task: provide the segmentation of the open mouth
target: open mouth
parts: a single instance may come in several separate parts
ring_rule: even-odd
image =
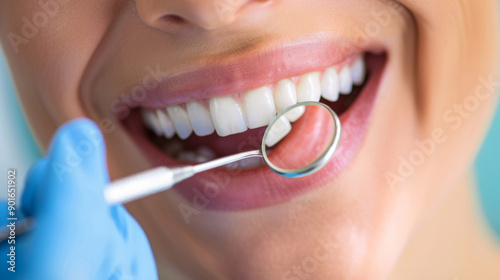
[[[350,65],[338,66],[333,66],[321,71],[310,72],[303,75],[282,79],[277,83],[229,96],[212,98],[208,100],[194,101],[161,109],[140,109],[144,126],[150,132],[146,132],[153,143],[168,156],[175,159],[181,163],[200,163],[224,156],[253,149],[259,149],[263,131],[276,115],[286,108],[303,101],[320,101],[328,104],[340,115],[351,105],[359,94],[366,76],[366,67],[364,58],[359,56]],[[251,158],[226,166],[229,168],[254,169],[264,164],[261,159]],[[294,123],[303,116],[304,110],[296,110],[287,115],[288,122]],[[251,145],[239,145],[247,139],[255,139]]]
[[[339,115],[343,128],[343,132],[339,148],[330,163],[317,173],[301,178],[290,179],[274,174],[261,159],[250,159],[202,173],[179,184],[174,188],[196,207],[229,210],[239,210],[266,206],[286,201],[308,190],[317,187],[334,178],[349,164],[364,137],[385,63],[385,54],[359,53],[350,56],[338,63],[293,76],[281,77],[276,81],[262,86],[235,93],[203,99],[191,99],[186,102],[165,106],[160,103],[146,105],[135,108],[123,123],[130,135],[138,144],[153,165],[175,166],[200,163],[231,154],[260,148],[262,137],[267,126],[278,113],[291,105],[304,101],[319,101],[328,105]],[[320,139],[325,132],[314,128],[313,124],[323,121],[300,111],[293,111],[287,117],[297,135],[307,133],[310,139]],[[279,149],[292,152],[300,145],[302,153],[313,148],[314,140],[303,144],[298,135],[296,140]],[[291,134],[287,139],[296,137]]]

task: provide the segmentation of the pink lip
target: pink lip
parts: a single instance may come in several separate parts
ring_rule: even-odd
[[[149,90],[145,89],[148,97],[138,103],[139,107],[156,109],[191,101],[233,94],[273,83],[283,78],[291,77],[318,70],[334,65],[339,66],[347,65],[354,58],[362,54],[360,50],[354,43],[347,40],[337,41],[315,38],[293,43],[287,43],[271,46],[263,50],[254,50],[205,61],[203,65],[195,66],[174,75],[165,73],[154,78],[160,81],[157,86]],[[376,49],[368,50],[364,51],[377,51]]]
[[[265,166],[254,170],[238,171],[230,171],[223,168],[214,169],[197,175],[176,185],[174,189],[182,195],[197,208],[233,211],[263,207],[284,202],[304,193],[315,189],[336,178],[348,167],[358,150],[368,128],[378,91],[379,84],[383,75],[386,59],[385,55],[371,56],[366,57],[368,68],[371,75],[359,96],[349,109],[340,116],[342,127],[342,135],[340,145],[330,162],[322,169],[311,175],[299,178],[288,178],[275,174]],[[123,122],[125,126],[151,163],[156,166],[162,165],[169,166],[178,165],[179,163],[163,154],[142,132],[144,128],[138,114],[134,114]],[[307,132],[314,136],[320,133],[311,128]]]

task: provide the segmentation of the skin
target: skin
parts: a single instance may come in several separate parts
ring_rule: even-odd
[[[472,174],[466,174],[462,182],[452,189],[447,197],[440,203],[434,207],[412,235],[399,259],[396,268],[391,272],[390,280],[406,279],[410,280],[427,279],[444,279],[448,280],[463,279],[486,279],[499,276],[498,265],[500,258],[497,238],[489,232],[479,209],[477,192]],[[452,212],[455,218],[450,218]]]
[[[384,48],[388,55],[387,71],[380,90],[383,94],[375,108],[368,133],[360,150],[348,169],[336,180],[323,187],[285,203],[255,210],[235,212],[201,211],[187,225],[177,209],[182,200],[175,192],[166,192],[127,205],[149,237],[161,275],[176,275],[177,279],[279,279],[309,258],[317,258],[317,266],[309,272],[299,270],[294,276],[308,275],[310,279],[383,279],[388,276],[413,233],[430,209],[438,203],[463,179],[483,138],[494,110],[498,83],[477,108],[451,120],[449,110],[471,97],[481,83],[479,77],[498,82],[497,63],[498,38],[496,1],[450,1],[406,0],[397,5],[392,1],[360,0],[310,1],[231,1],[233,9],[219,17],[208,0],[68,1],[25,43],[13,47],[8,37],[9,32],[22,35],[23,17],[30,18],[41,9],[35,0],[0,2],[0,28],[1,40],[28,120],[40,147],[45,150],[56,128],[68,120],[78,117],[88,117],[101,124],[108,148],[108,162],[111,178],[117,178],[148,168],[149,164],[116,122],[104,125],[101,120],[110,117],[110,103],[128,86],[140,83],[146,66],[160,64],[165,71],[174,74],[205,59],[234,54],[247,48],[257,49],[266,43],[297,38],[322,31],[337,33],[347,38],[358,38],[363,29],[380,14],[390,12],[390,19],[368,41]],[[406,158],[419,147],[414,142],[430,138],[437,129],[442,131],[435,149],[409,176],[397,179],[398,184],[390,184],[386,174],[397,175],[401,157]],[[489,93],[483,86],[481,93]]]

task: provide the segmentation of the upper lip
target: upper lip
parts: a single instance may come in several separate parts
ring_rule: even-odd
[[[278,44],[272,44],[262,49],[252,49],[238,54],[221,57],[212,57],[200,65],[195,65],[179,73],[173,74],[162,72],[159,81],[154,87],[144,88],[146,92],[146,98],[142,98],[136,104],[141,107],[155,109],[188,102],[194,100],[207,99],[242,92],[272,83],[284,78],[291,77],[321,69],[334,65],[340,65],[348,63],[350,59],[362,51],[354,43],[348,40],[331,40],[320,37],[294,42],[282,42]],[[156,65],[155,72],[162,66]],[[366,45],[363,51],[367,50]]]

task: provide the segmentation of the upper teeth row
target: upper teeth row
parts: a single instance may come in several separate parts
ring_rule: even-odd
[[[246,92],[240,101],[231,96],[211,98],[206,107],[203,102],[194,101],[157,110],[142,109],[144,123],[159,136],[170,138],[176,134],[182,139],[187,139],[193,132],[199,136],[211,135],[215,130],[220,137],[243,132],[247,130],[268,125],[274,117],[284,109],[299,102],[308,101],[318,101],[322,97],[330,101],[338,101],[339,94],[349,94],[352,90],[353,85],[361,85],[365,78],[366,68],[364,60],[360,57],[351,64],[344,67],[339,72],[333,67],[327,68],[320,78],[320,72],[313,72],[302,75],[297,86],[289,79],[284,79],[278,82],[274,88],[274,93],[271,87],[266,86]],[[303,111],[293,110],[287,116],[288,120],[292,122],[296,120],[302,115]]]

